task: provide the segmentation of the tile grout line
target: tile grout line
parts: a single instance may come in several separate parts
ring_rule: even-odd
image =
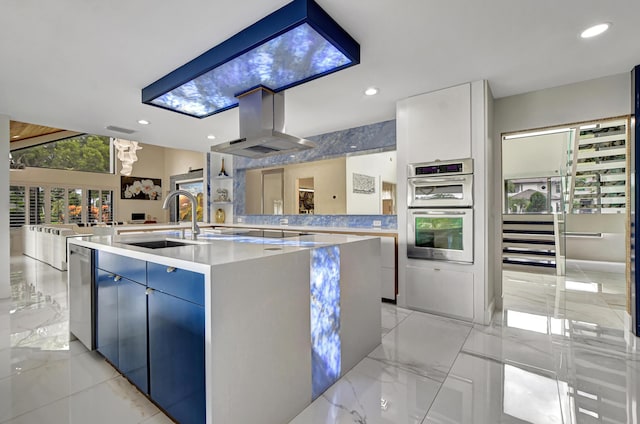
[[[34,412],[43,408],[48,407],[55,403],[71,397],[80,393],[91,389],[101,384],[109,382],[109,381],[117,379],[120,376],[118,375],[115,376],[101,382],[92,385],[85,388],[68,394],[59,398],[53,400],[47,403],[14,416],[0,422],[0,424],[3,424],[19,418],[30,413]]]
[[[461,345],[459,350],[454,359],[448,371],[447,372],[445,377],[439,387],[422,420],[421,419],[421,424],[426,424],[426,420],[429,413],[433,405],[442,389],[452,370],[458,358],[462,352],[463,347],[472,331],[474,327],[470,327],[469,331],[465,337],[465,338]]]

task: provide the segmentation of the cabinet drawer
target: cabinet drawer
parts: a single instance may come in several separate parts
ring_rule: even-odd
[[[474,317],[474,307],[473,302],[474,298],[473,273],[435,268],[423,268],[408,266],[406,270],[406,294],[408,306],[430,312],[452,316],[472,321]]]
[[[102,251],[96,251],[96,267],[108,272],[118,275],[139,283],[146,284],[146,262],[141,260]]]
[[[148,286],[154,289],[197,304],[204,306],[204,275],[197,273],[163,265],[148,263]]]

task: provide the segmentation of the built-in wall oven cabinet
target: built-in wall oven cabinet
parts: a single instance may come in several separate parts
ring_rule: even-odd
[[[408,258],[449,261],[469,263],[473,263],[473,162],[471,158],[456,160],[409,164],[407,184],[408,192],[407,253]]]
[[[408,220],[407,255],[409,258],[438,260],[473,263],[473,208],[445,209],[408,209]]]
[[[471,207],[473,203],[472,193],[473,183],[473,165],[472,158],[454,161],[442,161],[426,163],[409,164],[408,169],[408,208],[427,207]]]

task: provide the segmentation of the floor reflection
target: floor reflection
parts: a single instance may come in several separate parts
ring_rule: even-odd
[[[117,422],[121,424],[146,422],[171,423],[156,407],[138,392],[95,352],[90,352],[77,341],[70,341],[68,321],[67,290],[67,274],[35,260],[21,255],[11,257],[10,270],[11,299],[0,299],[0,424],[62,424],[91,422],[95,424]]]
[[[606,272],[590,270],[578,264],[568,264],[566,278],[509,271],[503,274],[503,310],[496,313],[490,325],[475,325],[383,304],[381,328],[383,343],[293,420],[293,424],[323,423],[445,424],[548,423],[576,424],[589,423],[639,423],[640,356],[625,332],[623,325],[626,304],[624,274],[613,269]],[[77,341],[69,342],[66,273],[19,255],[11,260],[11,301],[0,301],[0,423],[23,424],[88,422],[97,423],[169,423],[168,419],[97,355],[88,351]]]

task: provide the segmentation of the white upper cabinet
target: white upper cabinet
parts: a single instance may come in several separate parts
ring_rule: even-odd
[[[411,97],[398,102],[397,116],[398,134],[398,144],[404,148],[410,162],[418,162],[457,159],[471,157],[471,86],[469,83],[457,86]]]

